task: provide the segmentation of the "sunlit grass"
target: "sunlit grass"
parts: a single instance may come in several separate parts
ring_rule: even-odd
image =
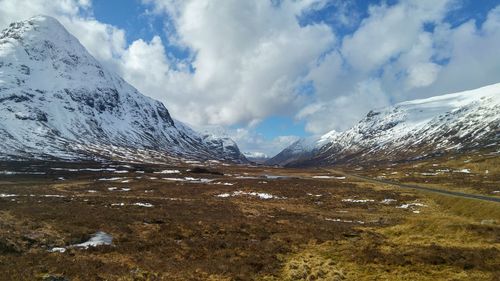
[[[280,277],[266,277],[261,280],[427,280],[494,280],[499,277],[500,259],[500,244],[498,240],[500,233],[500,227],[497,222],[500,217],[500,209],[496,203],[436,195],[431,195],[426,202],[427,206],[422,213],[405,217],[402,223],[383,228],[364,228],[363,234],[346,241],[330,241],[319,244],[312,242],[297,253],[284,258],[284,265]]]

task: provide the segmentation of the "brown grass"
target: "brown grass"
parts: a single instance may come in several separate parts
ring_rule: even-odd
[[[500,226],[491,220],[485,222],[483,215],[487,218],[498,219],[498,205],[494,203],[485,203],[474,200],[433,195],[424,202],[428,205],[420,214],[406,216],[402,223],[384,228],[363,228],[363,235],[344,241],[330,241],[323,243],[311,243],[300,252],[286,257],[281,276],[262,280],[498,280],[500,276]]]
[[[235,184],[230,186],[176,182],[149,179],[155,171],[172,167],[136,167],[147,172],[135,180],[136,173],[120,174],[135,179],[130,183],[98,181],[98,178],[116,176],[109,173],[67,173],[50,171],[44,176],[12,177],[4,181],[11,183],[0,186],[0,193],[13,193],[24,196],[0,199],[0,280],[50,280],[51,276],[74,280],[352,280],[492,280],[499,276],[499,233],[497,205],[474,200],[446,197],[357,181],[312,179],[312,175],[325,174],[320,170],[298,170],[240,167],[209,167],[226,173],[253,176],[269,174],[303,177],[277,180],[265,179],[239,179],[235,177],[207,174],[201,176]],[[70,249],[65,253],[48,253],[49,248],[83,242],[98,229],[114,235],[113,246],[103,246],[86,250]],[[282,200],[262,200],[248,196],[225,198],[215,197],[221,193],[230,193],[236,190],[263,192],[286,198]],[[395,206],[416,201],[426,204],[418,215]],[[119,203],[150,202],[154,208],[143,208],[135,206],[110,206]],[[346,198],[373,199],[368,203],[354,203],[341,201]],[[128,192],[108,191],[111,186],[130,187]],[[64,194],[65,198],[39,197],[44,194]],[[174,167],[183,171],[183,176],[202,177],[186,172],[187,167]],[[386,204],[379,203],[386,198],[396,199],[396,203]],[[60,175],[68,179],[63,182],[56,180]],[[89,194],[89,189],[98,191]]]

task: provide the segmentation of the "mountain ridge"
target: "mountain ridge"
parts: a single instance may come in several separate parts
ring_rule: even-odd
[[[175,121],[162,103],[143,95],[119,76],[102,66],[56,19],[46,16],[37,16],[27,20],[13,23],[0,33],[0,109],[4,112],[0,117],[0,154],[5,158],[29,158],[83,159],[105,157],[114,157],[118,154],[128,155],[138,153],[154,154],[160,156],[201,160],[218,160],[240,162],[247,161],[235,143],[231,139],[204,135],[194,131],[184,124]]]
[[[428,157],[449,152],[459,152],[491,146],[500,147],[498,143],[500,139],[499,127],[500,119],[500,83],[472,90],[399,103],[393,106],[379,110],[372,110],[358,123],[344,132],[331,131],[318,139],[297,141],[265,163],[272,165],[301,166],[338,164],[358,162],[391,161],[409,160]]]

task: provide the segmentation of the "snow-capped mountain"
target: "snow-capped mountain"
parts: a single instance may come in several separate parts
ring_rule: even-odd
[[[487,147],[500,148],[500,83],[473,90],[400,103],[388,108],[370,112],[358,124],[343,132],[332,131],[318,139],[299,140],[268,161],[267,164],[291,165],[326,165],[330,164],[369,161],[388,161],[407,160],[423,158],[448,152],[458,152]]]
[[[270,165],[281,165],[285,166],[291,163],[298,162],[302,160],[307,160],[314,156],[315,152],[325,144],[326,144],[332,136],[338,133],[336,131],[332,131],[328,133],[318,138],[318,137],[301,138],[293,143],[278,154],[271,158],[266,161],[265,164]]]
[[[265,162],[270,159],[270,157],[266,154],[262,152],[243,152],[243,153],[248,160],[258,164],[266,163]]]
[[[240,162],[246,160],[232,140],[198,133],[181,123],[173,120],[162,103],[143,95],[117,75],[103,67],[56,19],[45,16],[38,16],[25,21],[13,23],[0,33],[0,156],[12,158],[93,158],[97,155],[131,155],[137,152],[143,153],[147,151],[175,157],[203,160],[208,159],[226,160]]]

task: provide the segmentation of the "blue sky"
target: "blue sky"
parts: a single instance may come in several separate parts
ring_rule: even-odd
[[[175,118],[198,129],[223,131],[237,141],[243,151],[275,154],[299,137],[316,137],[333,130],[342,131],[353,125],[371,109],[389,106],[402,101],[476,88],[489,84],[500,82],[500,0],[355,0],[351,1],[329,0],[262,0],[257,1],[223,0],[0,0],[0,26],[41,14],[54,15],[99,60],[145,94],[163,102]]]

